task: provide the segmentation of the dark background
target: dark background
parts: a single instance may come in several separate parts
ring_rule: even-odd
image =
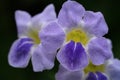
[[[53,3],[55,6],[56,12],[58,13],[61,7],[63,2],[67,0],[14,0],[0,0],[0,80],[55,80],[54,78],[54,74],[56,73],[58,66],[58,65],[55,66],[52,70],[48,71],[47,70],[42,72],[35,73],[32,69],[31,62],[30,63],[28,67],[24,69],[17,69],[10,66],[9,65],[7,59],[8,54],[9,50],[10,47],[13,41],[17,39],[17,33],[16,26],[14,18],[14,14],[15,10],[24,10],[30,13],[32,16],[36,14],[41,12],[48,4]],[[109,33],[106,35],[104,36],[112,40],[113,48],[113,50],[115,57],[120,59],[120,4],[119,0],[75,0],[81,3],[87,10],[97,11],[101,11],[102,12],[109,27]],[[58,64],[57,60],[56,63],[56,64]]]

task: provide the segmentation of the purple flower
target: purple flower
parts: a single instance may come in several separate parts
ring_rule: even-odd
[[[102,37],[108,32],[108,28],[103,16],[101,12],[99,12],[85,11],[84,7],[80,4],[74,1],[69,1],[66,1],[63,5],[58,16],[58,23],[60,24],[64,31],[66,35],[65,43],[59,51],[57,55],[57,58],[60,63],[59,69],[55,76],[56,80],[119,80],[120,78],[120,66],[120,60],[116,59],[113,58],[112,47],[111,41],[109,39]]]
[[[106,70],[105,70],[107,75],[108,75],[111,80],[119,80],[120,78],[120,60],[117,59],[113,59],[109,61],[109,62],[106,66]]]
[[[21,68],[23,68],[27,66],[31,58],[32,63],[33,67],[33,69],[35,72],[40,71],[42,71],[46,69],[51,69],[54,65],[54,60],[56,53],[57,49],[60,47],[64,40],[64,37],[65,35],[63,31],[59,26],[56,21],[56,14],[54,10],[54,6],[51,4],[47,6],[42,13],[35,15],[37,16],[31,17],[27,12],[18,10],[18,11],[15,12],[15,18],[17,26],[18,34],[18,39],[13,43],[11,48],[9,52],[8,59],[9,64],[14,67]],[[48,14],[49,12],[49,16]]]
[[[98,66],[99,65],[94,65],[90,63],[90,65],[89,65],[83,70],[74,71],[70,71],[66,69],[62,66],[60,64],[59,71],[56,73],[55,78],[56,76],[56,80],[119,80],[120,78],[120,60],[116,59],[113,59],[113,58],[107,61],[107,62],[103,64]]]
[[[94,65],[100,65],[104,63],[109,59],[112,57],[112,48],[110,40],[103,37],[108,31],[108,27],[103,16],[101,12],[85,11],[84,7],[80,4],[75,1],[66,1],[63,5],[58,15],[58,25],[59,23],[65,33],[66,37],[64,42],[66,43],[62,46],[57,55],[57,58],[61,65],[68,70],[72,71],[76,71],[82,69],[84,69],[88,64],[90,60]]]
[[[83,80],[84,75],[83,71],[77,70],[79,71],[70,71],[65,68],[61,65],[59,66],[59,70],[56,74],[55,77],[56,79],[54,80]]]

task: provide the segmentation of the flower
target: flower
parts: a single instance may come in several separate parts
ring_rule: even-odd
[[[55,76],[56,79],[54,80],[83,80],[84,75],[82,71],[80,70],[76,71],[72,71],[68,70],[61,65],[60,64],[59,69]]]
[[[61,65],[68,70],[73,71],[77,71],[81,69],[83,69],[89,64],[89,60],[92,64],[97,65],[101,65],[106,62],[106,61],[112,57],[112,48],[111,43],[109,39],[103,37],[108,31],[108,27],[103,16],[101,12],[85,11],[84,7],[80,4],[75,1],[71,1],[69,0],[64,3],[58,15],[58,24],[62,27],[64,32],[65,32],[66,37],[64,42],[65,42],[57,54],[57,58]]]
[[[60,63],[59,69],[55,76],[56,80],[119,80],[120,78],[120,66],[120,60],[114,58],[113,56],[112,49],[112,45],[110,40],[104,37],[103,36],[108,33],[108,28],[103,16],[101,12],[99,12],[85,11],[84,7],[80,4],[74,1],[69,1],[66,1],[63,5],[58,16],[58,23],[60,24],[64,31],[66,36],[65,40],[65,44],[62,47],[57,54],[57,58]]]
[[[17,26],[18,32],[18,39],[13,43],[11,48],[9,52],[8,59],[9,64],[14,67],[21,68],[25,68],[28,64],[31,58],[33,69],[35,72],[42,71],[46,69],[51,69],[54,65],[54,60],[56,53],[57,50],[63,42],[64,40],[64,36],[65,36],[62,30],[56,22],[56,14],[54,8],[55,7],[51,4],[47,6],[42,13],[35,15],[37,16],[31,17],[26,11],[22,11],[18,10],[15,12],[15,18]],[[49,12],[49,16],[48,14]]]
[[[119,80],[120,78],[120,66],[119,68],[120,64],[120,60],[112,58],[113,59],[110,59],[105,63],[101,65],[97,66],[96,64],[96,66],[90,63],[89,66],[86,67],[90,69],[88,70],[92,69],[90,70],[94,70],[94,72],[89,71],[87,74],[84,68],[84,70],[72,71],[70,71],[66,69],[62,66],[60,64],[59,70],[56,74],[56,80]]]

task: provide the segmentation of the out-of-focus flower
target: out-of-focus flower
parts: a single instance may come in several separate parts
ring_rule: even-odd
[[[31,58],[32,63],[33,67],[33,69],[35,72],[40,71],[42,71],[46,69],[51,69],[54,65],[54,60],[56,53],[57,49],[60,47],[64,40],[64,36],[65,36],[63,31],[62,30],[56,22],[56,14],[54,8],[55,7],[51,4],[45,8],[43,12],[33,17],[29,16],[31,15],[27,13],[28,12],[18,10],[18,11],[15,12],[15,18],[17,26],[18,32],[18,39],[13,43],[11,48],[9,52],[8,59],[10,65],[14,67],[21,68],[23,68],[27,66]]]
[[[68,70],[75,71],[82,69],[84,69],[88,64],[90,60],[92,64],[96,65],[100,65],[104,63],[110,58],[112,57],[111,43],[110,40],[103,37],[108,31],[108,27],[101,12],[85,11],[84,7],[80,4],[74,1],[66,1],[63,5],[59,13],[58,18],[58,23],[63,29],[63,30],[65,33],[66,34],[65,43],[61,49],[59,51],[57,55],[57,58],[61,65]]]
[[[109,77],[110,80],[119,80],[120,78],[120,60],[116,59],[111,59],[113,60],[110,60],[108,64],[106,66],[106,73]]]
[[[66,69],[60,65],[59,70],[56,75],[56,80],[119,80],[120,78],[120,60],[116,59],[111,59],[109,60],[105,63],[101,65],[97,66],[99,65],[94,65],[90,63],[89,64],[85,69],[76,71],[70,71]]]

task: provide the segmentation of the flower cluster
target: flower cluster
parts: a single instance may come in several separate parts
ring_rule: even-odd
[[[33,17],[29,16],[31,15],[24,11],[17,11],[15,12],[15,16],[18,32],[18,39],[13,43],[8,56],[8,60],[10,65],[14,67],[21,68],[25,68],[28,64],[30,59],[31,59],[33,67],[34,72],[42,71],[47,69],[51,69],[54,67],[54,63],[55,57],[56,57],[60,64],[59,69],[55,76],[56,80],[119,80],[120,76],[120,62],[118,59],[114,59],[114,57],[112,51],[112,45],[110,40],[104,37],[103,36],[108,33],[108,27],[105,21],[104,17],[101,12],[86,11],[84,7],[80,4],[75,1],[73,1],[69,0],[64,3],[63,4],[57,18],[55,12],[54,7],[52,4],[48,5],[43,12]]]

